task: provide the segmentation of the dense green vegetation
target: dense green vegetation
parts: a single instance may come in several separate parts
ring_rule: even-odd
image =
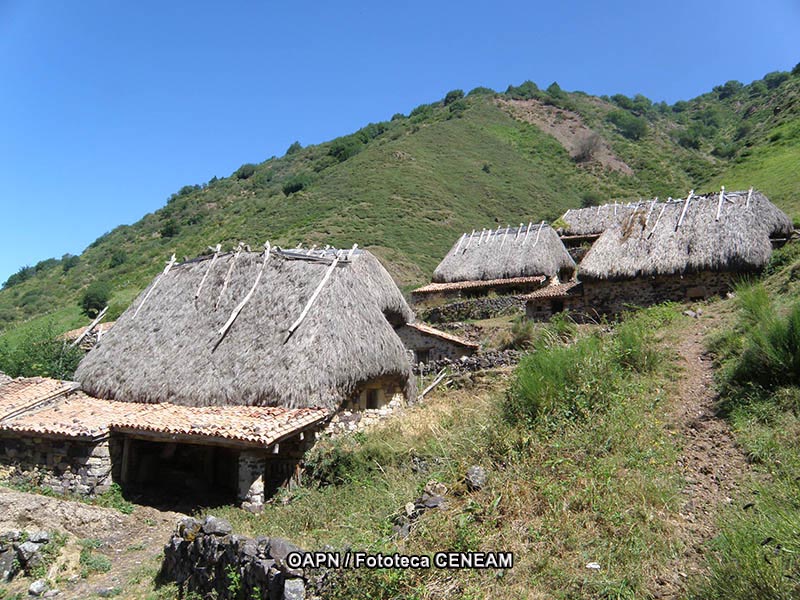
[[[800,215],[800,188],[795,167],[800,151],[800,74],[774,73],[747,85],[729,82],[700,97],[670,106],[652,102],[643,96],[596,98],[580,92],[566,92],[555,82],[543,90],[529,81],[498,94],[484,87],[470,91],[452,90],[441,101],[425,104],[382,123],[372,123],[350,135],[315,146],[292,144],[283,157],[243,165],[230,176],[185,186],[169,197],[164,208],[101,236],[78,257],[67,255],[20,268],[0,289],[0,338],[13,346],[44,319],[61,332],[87,323],[80,304],[91,284],[109,287],[109,320],[118,316],[161,268],[170,255],[196,256],[218,242],[229,248],[241,240],[257,245],[268,239],[277,245],[330,244],[347,247],[356,242],[380,256],[400,285],[408,287],[425,282],[458,233],[472,228],[558,217],[565,209],[604,200],[674,195],[725,184],[729,189],[755,184],[792,215]],[[628,176],[591,160],[593,149],[573,158],[557,140],[530,123],[515,119],[497,100],[533,101],[575,113],[594,133],[594,144],[604,142],[634,173]]]
[[[800,360],[800,304],[796,282],[798,269],[797,248],[787,248],[775,258],[780,265],[791,254],[795,258],[763,283],[743,285],[736,292],[734,320],[710,339],[710,348],[717,359],[721,410],[729,419],[755,470],[755,475],[745,483],[743,494],[722,515],[720,521],[721,532],[714,541],[709,559],[710,575],[699,583],[695,595],[699,598],[718,599],[795,598],[800,592],[800,487],[800,450],[797,441],[800,430],[800,380],[797,373]]]
[[[439,394],[430,402],[363,434],[317,444],[308,460],[314,479],[265,508],[263,515],[253,515],[236,508],[214,509],[213,514],[230,519],[239,533],[287,536],[307,549],[327,545],[380,552],[431,553],[446,550],[510,550],[516,554],[512,571],[348,571],[331,590],[331,598],[480,598],[498,595],[505,598],[646,597],[650,574],[673,555],[678,545],[669,515],[677,509],[679,479],[675,472],[676,447],[658,416],[666,396],[673,358],[662,351],[662,337],[671,336],[669,324],[682,322],[673,306],[650,309],[607,332],[557,324],[538,329],[532,342],[536,352],[518,367],[510,384],[501,373],[488,373],[458,389]],[[563,379],[557,369],[537,371],[542,363],[531,361],[535,355],[556,366],[564,353],[573,353],[570,368],[594,372],[606,381],[607,397],[577,411],[566,410],[572,401],[566,392],[552,402],[560,408],[532,415],[526,407],[534,400],[518,382],[538,378],[554,391]],[[431,510],[415,521],[408,539],[392,537],[393,521],[433,478],[448,487],[448,510]],[[472,463],[487,467],[488,485],[479,491],[468,491],[462,477]],[[593,572],[584,565],[597,560],[603,571]],[[606,350],[601,357],[584,346]]]

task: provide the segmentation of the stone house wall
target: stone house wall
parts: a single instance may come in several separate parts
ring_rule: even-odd
[[[413,352],[413,363],[436,361],[443,359],[456,360],[462,357],[474,354],[474,350],[457,343],[428,334],[406,325],[398,329],[397,333],[406,348]]]
[[[529,300],[526,305],[526,314],[529,318],[537,320],[547,320],[559,309],[570,311],[570,316],[579,321],[596,320],[604,316],[612,316],[617,315],[633,307],[644,307],[668,301],[683,302],[705,299],[715,295],[722,295],[731,290],[740,273],[703,271],[681,275],[671,275],[639,278],[620,281],[582,281],[583,292],[561,298],[545,298]]]
[[[112,483],[112,454],[114,450],[107,437],[96,440],[83,440],[60,438],[21,436],[17,433],[12,434],[2,433],[0,437],[0,464],[9,468],[13,475],[22,477],[38,485],[48,487],[59,493],[73,493],[87,495],[99,494],[109,489]]]

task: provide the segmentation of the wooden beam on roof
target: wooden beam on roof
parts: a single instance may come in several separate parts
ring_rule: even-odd
[[[154,282],[141,302],[134,313],[133,318],[135,318],[150,296],[162,279],[169,271],[176,261],[176,257],[174,252],[162,273],[158,277]]]
[[[725,187],[721,185],[721,190],[719,195],[718,204],[715,221],[719,221],[724,200],[725,200]]]
[[[224,294],[227,288],[235,265],[242,251],[244,245],[240,242],[235,252],[230,264],[216,303],[215,304],[215,310],[218,308],[222,300]]]
[[[86,336],[90,334],[93,328],[100,322],[107,312],[109,306],[107,306],[102,309],[98,315],[84,331],[81,335],[72,342],[69,347],[74,347],[78,345]]]
[[[226,322],[218,332],[219,338],[214,347],[215,349],[223,339],[235,320],[254,293],[262,276],[270,256],[270,243],[266,242],[264,246],[264,259],[261,267],[251,288],[244,298],[234,309]]]
[[[694,192],[694,190],[691,190],[688,195],[679,219],[677,225],[676,223],[675,231],[677,231],[681,225],[683,221]]]
[[[209,247],[214,253],[209,265],[196,291],[194,298],[197,300],[205,283],[210,272],[218,258],[219,254],[221,250],[221,244],[217,244],[214,248]]]

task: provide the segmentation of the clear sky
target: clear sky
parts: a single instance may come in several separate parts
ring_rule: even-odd
[[[598,94],[642,93],[656,101],[689,99],[733,78],[747,83],[773,70],[790,70],[800,59],[800,0],[673,0],[669,2],[595,0],[459,2],[413,1],[262,2],[148,1],[136,2],[0,0],[0,283],[21,266],[68,252],[76,255],[101,234],[158,208],[180,187],[228,175],[244,162],[258,162],[283,153],[295,139],[305,145],[321,142],[438,99],[451,89],[486,86],[501,90],[530,78],[543,88],[556,80],[562,88]]]

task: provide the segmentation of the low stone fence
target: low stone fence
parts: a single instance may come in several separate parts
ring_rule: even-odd
[[[525,301],[522,296],[498,296],[496,297],[484,297],[465,299],[420,311],[420,319],[433,324],[442,323],[448,323],[457,321],[485,319],[512,314],[523,314],[525,306]]]
[[[234,534],[228,521],[209,516],[202,522],[188,516],[181,520],[165,548],[160,579],[177,582],[183,593],[190,592],[223,600],[299,600],[316,598],[325,587],[327,573],[320,569],[293,569],[287,565],[286,558],[291,553],[304,551],[282,538],[258,537],[254,539]]]
[[[466,373],[508,366],[514,366],[519,362],[520,352],[516,350],[497,350],[483,353],[455,360],[443,359],[426,363],[420,363],[414,366],[414,374],[419,375],[429,375],[437,373],[443,368],[448,368],[454,373]]]

